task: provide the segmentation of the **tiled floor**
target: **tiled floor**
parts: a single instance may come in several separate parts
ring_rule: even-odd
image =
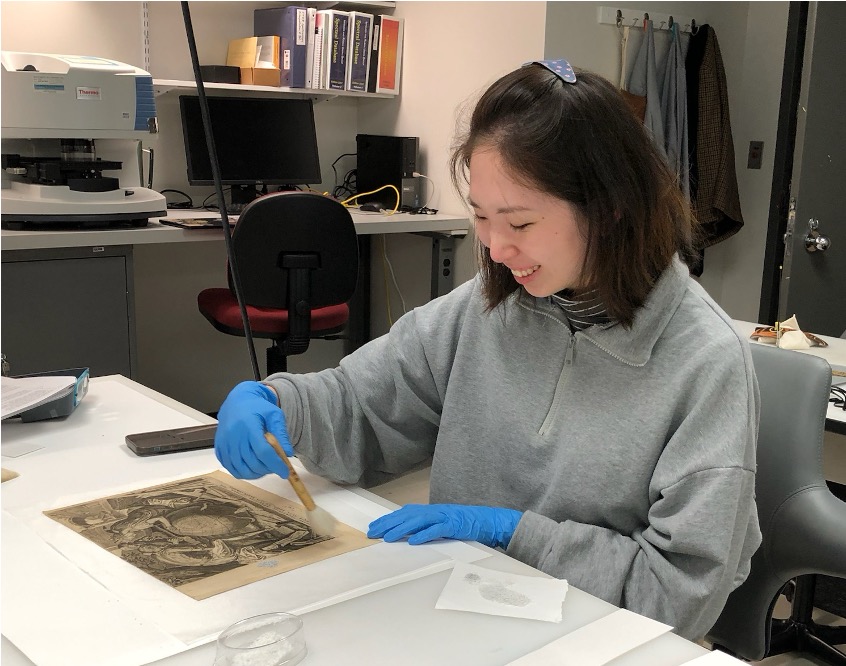
[[[399,505],[410,503],[428,503],[429,468],[425,468],[369,490]],[[846,483],[846,436],[826,434],[826,445],[824,455],[824,461],[827,478],[842,483]],[[816,660],[811,657],[790,653],[769,658],[753,663],[763,666],[824,666],[822,662]],[[846,620],[821,611],[815,614],[816,621],[823,624],[835,624],[846,625]],[[775,617],[787,617],[789,613],[789,606],[783,596],[775,608]],[[846,645],[839,648],[846,649]]]

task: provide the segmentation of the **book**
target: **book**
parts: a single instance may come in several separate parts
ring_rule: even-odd
[[[399,94],[403,41],[404,19],[381,14],[379,36],[378,57],[375,87],[374,92],[380,93]]]
[[[320,10],[326,13],[328,22],[325,28],[329,38],[324,43],[324,69],[326,70],[327,88],[335,90],[345,90],[347,52],[349,35],[349,12],[340,10]]]
[[[347,55],[347,65],[345,83],[345,90],[367,91],[367,82],[369,71],[370,40],[372,31],[373,15],[367,13],[352,11],[350,15],[349,44]]]
[[[313,53],[312,80],[312,88],[317,89],[325,89],[327,86],[326,68],[324,66],[324,56],[327,50],[327,39],[330,33],[326,29],[329,20],[326,12],[322,10],[317,10],[315,17],[315,25]]]
[[[315,47],[315,31],[316,9],[312,7],[307,7],[307,37],[306,60],[306,79],[305,88],[313,88],[314,51]]]
[[[281,85],[296,88],[304,88],[306,84],[306,65],[308,34],[308,18],[307,7],[293,5],[279,8],[254,9],[254,33],[257,37],[274,35],[279,37],[278,60],[281,73]]]
[[[376,92],[376,88],[378,64],[378,55],[380,39],[382,15],[375,15],[373,21],[370,50],[368,58],[368,65],[367,92]]]

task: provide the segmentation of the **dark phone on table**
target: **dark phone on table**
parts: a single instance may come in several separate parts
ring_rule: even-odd
[[[200,425],[195,426],[127,435],[125,439],[128,448],[139,456],[154,455],[213,447],[216,429],[217,425]]]

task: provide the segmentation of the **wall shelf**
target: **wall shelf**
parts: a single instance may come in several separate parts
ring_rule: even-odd
[[[258,92],[292,96],[303,98],[311,98],[315,101],[322,101],[340,97],[356,97],[374,99],[389,99],[397,97],[391,94],[350,91],[296,88],[206,82],[203,87],[208,90],[221,90],[229,92],[254,93]],[[186,93],[196,91],[196,83],[192,80],[153,79],[154,95],[163,95],[174,91]]]
[[[362,0],[329,0],[327,1],[316,1],[312,2],[308,1],[303,3],[318,9],[324,9],[337,8],[346,9],[348,8],[358,10],[377,9],[392,10],[396,8],[396,1]]]

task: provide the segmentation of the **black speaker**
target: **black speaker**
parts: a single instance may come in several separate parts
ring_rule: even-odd
[[[393,185],[400,193],[400,206],[412,208],[421,206],[418,186],[419,178],[413,176],[417,169],[419,137],[402,137],[362,134],[358,134],[356,138],[357,146],[357,162],[356,175],[357,189],[358,193],[369,192],[385,185]],[[385,189],[373,194],[361,196],[356,200],[360,203],[379,202],[385,209],[392,209],[396,203],[396,195],[392,189]]]

